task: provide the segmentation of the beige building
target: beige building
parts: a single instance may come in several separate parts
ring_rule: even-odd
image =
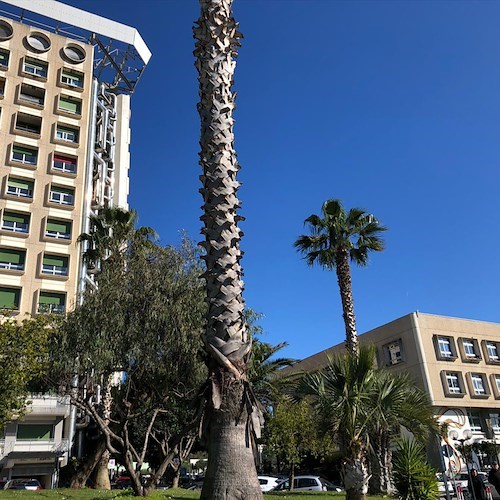
[[[376,346],[378,365],[387,367],[390,371],[410,373],[418,386],[427,392],[435,409],[435,413],[439,420],[448,422],[451,430],[456,431],[460,440],[469,431],[473,434],[469,442],[493,440],[500,444],[500,324],[420,313],[414,312],[358,336],[360,344]],[[329,356],[345,352],[343,343],[302,360],[292,370],[310,371],[319,369],[327,364]]]
[[[127,207],[128,194],[130,98],[151,55],[140,35],[135,29],[52,0],[0,0],[0,321],[8,318],[21,319],[38,314],[53,313],[63,314],[75,306],[79,293],[92,279],[82,260],[83,247],[77,241],[79,234],[89,231],[89,216],[108,206]],[[2,440],[0,432],[0,479],[30,475],[40,479],[46,487],[54,483],[56,468],[65,464],[75,436],[76,412],[69,407],[68,401],[48,396],[34,395],[27,418],[8,424]]]

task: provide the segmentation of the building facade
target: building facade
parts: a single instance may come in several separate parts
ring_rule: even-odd
[[[118,206],[126,209],[128,194],[130,98],[151,54],[135,29],[52,0],[0,0],[0,320],[12,319],[19,320],[38,314],[64,314],[76,305],[80,291],[93,279],[82,259],[83,247],[77,241],[79,234],[89,231],[89,217],[105,207]],[[49,396],[34,395],[26,419],[9,423],[0,442],[0,478],[37,477],[47,487],[53,484],[56,470],[66,463],[74,435],[75,415],[67,400]]]
[[[466,443],[488,441],[500,444],[500,324],[414,312],[360,335],[359,340],[361,345],[372,345],[376,346],[378,366],[386,368],[397,373],[409,373],[417,385],[429,395],[438,421],[447,423],[450,435],[447,441],[453,448],[454,442],[450,433],[455,432],[455,438],[462,439],[470,433],[472,437]],[[293,367],[293,371],[310,371],[320,369],[328,364],[328,357],[345,352],[343,343],[304,359]],[[431,455],[436,466],[442,467],[441,453],[431,449]],[[480,457],[476,457],[480,467],[481,463]],[[464,464],[458,464],[459,469]]]

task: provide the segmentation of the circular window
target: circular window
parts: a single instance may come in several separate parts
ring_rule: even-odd
[[[86,52],[79,46],[74,44],[70,44],[62,49],[64,56],[69,62],[76,63],[80,63],[84,61],[86,57]]]
[[[50,40],[46,36],[41,33],[32,33],[26,37],[26,41],[28,46],[33,50],[37,52],[45,52],[49,49],[51,45]]]
[[[1,22],[0,20],[0,41],[2,41],[10,39],[13,35],[13,30],[12,26],[8,23],[2,20]]]

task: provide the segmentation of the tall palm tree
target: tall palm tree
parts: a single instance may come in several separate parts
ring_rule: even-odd
[[[352,289],[350,261],[362,266],[367,264],[370,251],[380,251],[384,249],[384,242],[380,236],[381,232],[387,230],[374,216],[359,208],[352,208],[347,212],[339,199],[329,199],[322,205],[322,217],[313,214],[305,220],[311,231],[311,235],[301,235],[293,245],[303,254],[309,266],[315,263],[328,270],[336,270],[342,303],[343,316],[346,333],[346,347],[349,352],[356,354],[358,350],[358,343]]]
[[[242,234],[237,224],[242,218],[237,213],[239,202],[237,195],[239,184],[236,178],[239,167],[234,147],[233,118],[235,95],[232,90],[235,61],[241,35],[232,14],[232,0],[200,0],[201,13],[194,29],[196,65],[198,72],[200,102],[198,106],[201,121],[200,162],[203,172],[200,178],[204,187],[200,189],[204,202],[203,226],[206,271],[205,275],[208,311],[204,339],[208,358],[209,378],[203,424],[208,445],[209,461],[201,496],[202,499],[254,499],[262,498],[255,465],[255,439],[260,436],[261,414],[258,403],[249,386],[247,375],[251,357],[251,338],[245,324],[240,242]]]

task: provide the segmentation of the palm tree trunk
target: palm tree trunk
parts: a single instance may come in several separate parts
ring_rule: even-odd
[[[246,378],[251,348],[251,343],[243,316],[244,309],[240,243],[242,233],[237,224],[243,218],[236,214],[240,204],[237,195],[239,184],[236,179],[239,166],[234,148],[233,115],[235,95],[231,89],[240,34],[232,14],[232,0],[200,0],[201,14],[194,31],[195,38],[200,101],[198,108],[201,120],[200,163],[203,169],[201,194],[204,200],[203,227],[206,269],[205,274],[208,310],[206,330],[204,340],[209,359],[210,378],[204,415],[204,426],[208,444],[209,460],[201,498],[213,500],[226,499],[236,500],[261,499],[262,494],[257,476],[254,455],[255,438],[260,434],[260,414]]]
[[[346,500],[366,500],[366,498],[368,487],[369,476],[365,461],[363,457],[357,457],[357,458],[346,460],[343,465],[343,471],[344,483],[346,491]]]
[[[336,256],[336,269],[342,305],[343,315],[346,333],[346,339],[345,343],[347,351],[352,354],[357,355],[359,350],[356,323],[352,290],[352,283],[349,259],[349,254],[346,249],[342,249]]]

